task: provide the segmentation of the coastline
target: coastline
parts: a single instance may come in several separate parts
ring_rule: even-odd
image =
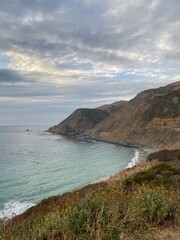
[[[116,176],[127,170],[132,169],[137,165],[139,166],[142,164],[143,168],[144,166],[144,162],[146,162],[146,159],[149,154],[160,150],[158,148],[154,148],[149,146],[133,144],[124,144],[122,143],[105,140],[95,138],[88,135],[82,134],[84,133],[69,134],[65,134],[53,132],[47,130],[44,132],[48,132],[54,135],[60,135],[64,137],[71,138],[73,138],[83,140],[90,140],[99,142],[106,143],[118,146],[135,149],[135,154],[134,156],[127,165],[127,166],[120,170],[119,170],[114,174],[107,177],[100,177],[95,181],[86,185],[81,186],[80,189],[89,185],[108,181],[110,179],[114,179],[112,178]],[[71,191],[74,191],[79,189],[78,187],[76,190],[76,188]]]
[[[139,172],[144,171],[150,168],[157,163],[155,162],[157,161],[147,161],[145,160],[138,163],[134,166],[130,168],[126,168],[119,171],[113,175],[110,176],[106,179],[104,179],[98,182],[94,182],[80,187],[72,190],[73,191],[66,192],[60,195],[55,196],[51,196],[42,200],[41,202],[27,209],[27,210],[20,214],[16,215],[11,218],[7,219],[8,218],[0,219],[0,229],[5,224],[13,224],[17,222],[17,221],[21,221],[20,222],[29,217],[32,218],[36,217],[40,214],[45,214],[49,213],[53,211],[53,206],[56,210],[58,209],[60,210],[65,208],[67,203],[68,205],[71,201],[73,202],[85,196],[90,192],[93,194],[104,190],[107,186],[111,187],[116,182],[121,182],[127,178]],[[69,203],[69,199],[71,199],[71,200]]]
[[[51,133],[53,135],[58,135],[69,138],[74,138],[78,139],[91,140],[104,143],[108,143],[111,144],[125,147],[129,148],[133,148],[137,149],[136,148],[140,149],[145,148],[153,149],[153,147],[148,146],[144,145],[129,143],[124,143],[113,141],[101,139],[93,137],[90,137],[89,135],[82,133],[63,134],[61,133],[56,132],[52,132],[48,130],[47,130],[43,132],[45,132]]]
[[[107,176],[108,177],[100,177],[95,181],[85,185],[80,186],[79,188],[75,188],[69,191],[62,194],[57,195],[48,197],[48,198],[59,197],[65,194],[67,194],[71,192],[79,191],[80,189],[88,187],[90,185],[105,183],[108,183],[109,180],[122,173],[123,172],[128,170],[128,172],[130,172],[129,169],[134,168],[134,166],[138,164],[138,165],[142,163],[141,162],[145,160],[148,154],[147,153],[142,147],[143,146],[139,146],[139,148],[137,148],[130,146],[126,146],[119,144],[106,141],[100,141],[95,139],[89,138],[89,140],[99,141],[100,142],[104,142],[110,144],[126,147],[135,149],[135,153],[133,158],[131,159],[130,160],[126,167],[117,171],[115,174]],[[7,221],[13,219],[13,218],[25,213],[27,211],[32,207],[35,207],[39,205],[41,203],[38,203],[34,205],[32,204],[26,205],[28,206],[26,209],[25,205],[22,209],[18,206],[19,209],[16,211],[12,211],[12,216],[9,212],[9,209],[5,211],[8,211],[8,216],[3,217],[5,218],[0,218],[1,221]],[[79,138],[86,140],[88,139],[83,137],[85,136],[79,136],[75,135],[77,136],[72,136],[78,139]],[[71,136],[66,136],[69,137],[73,137]],[[44,199],[40,200],[43,201]],[[17,203],[20,204],[20,203],[21,202]],[[3,209],[2,212],[3,214]]]
[[[56,132],[52,132],[48,130],[44,131],[50,133],[53,135],[58,135],[69,138],[72,138],[84,140],[90,140],[99,142],[106,143],[118,146],[121,146],[129,148],[138,149],[148,154],[152,152],[154,152],[160,150],[159,148],[151,146],[139,144],[131,143],[126,143],[114,141],[101,139],[93,137],[90,137],[89,135],[82,133],[80,133],[64,134]]]
[[[46,132],[48,132],[52,134],[59,135],[64,136],[62,137],[73,138],[83,140],[90,140],[99,142],[104,143],[113,144],[111,145],[121,146],[123,147],[135,149],[135,155],[128,164],[125,168],[120,170],[121,171],[125,169],[130,168],[136,165],[139,161],[144,160],[146,159],[149,154],[161,150],[159,149],[154,147],[143,145],[134,144],[130,144],[126,143],[127,144],[116,142],[115,142],[108,140],[104,140],[88,136],[89,135],[81,134],[63,134],[59,133],[51,132],[47,130]],[[112,176],[107,177],[108,178]]]
[[[171,219],[168,218],[169,215],[163,219],[163,226],[161,222],[157,225],[156,218],[150,223],[151,219],[145,221],[138,212],[141,210],[141,206],[138,201],[133,210],[129,212],[129,207],[131,204],[132,199],[137,199],[137,193],[141,202],[143,200],[146,193],[149,200],[150,193],[156,196],[160,196],[162,201],[162,197],[168,200],[168,205],[174,214],[171,203],[172,201],[172,195],[176,194],[174,200],[173,204],[179,204],[178,200],[179,192],[177,188],[170,188],[164,183],[160,188],[155,181],[153,186],[141,184],[135,185],[129,185],[134,187],[130,188],[127,184],[130,179],[136,182],[137,178],[142,171],[143,180],[148,180],[147,176],[143,175],[143,173],[153,173],[155,178],[150,180],[150,182],[156,180],[160,174],[164,180],[166,179],[168,172],[163,170],[169,168],[174,177],[176,173],[174,169],[163,160],[163,156],[164,150],[152,154],[155,158],[147,159],[138,163],[133,167],[119,172],[107,179],[98,183],[90,184],[58,196],[50,197],[44,200],[36,206],[29,209],[24,213],[15,217],[4,224],[2,223],[1,227],[3,236],[6,236],[6,232],[10,236],[29,236],[33,230],[33,236],[38,236],[42,230],[43,236],[49,236],[45,239],[61,239],[59,233],[61,230],[61,219],[63,220],[62,225],[64,222],[64,216],[67,216],[71,220],[72,214],[75,210],[78,214],[87,209],[87,203],[94,208],[94,203],[99,204],[104,208],[104,200],[108,204],[110,213],[112,213],[112,208],[114,209],[113,212],[119,218],[119,213],[123,213],[122,226],[120,221],[116,222],[116,217],[114,226],[118,228],[121,227],[125,238],[122,239],[135,239],[143,236],[150,238],[148,237],[156,236],[158,240],[160,235],[164,236],[164,230],[168,230],[168,235],[174,233],[174,225],[179,228],[179,222],[177,222],[176,215]],[[175,160],[179,160],[180,149],[177,152],[169,151],[171,155],[171,161],[174,160],[174,153],[177,158]],[[155,204],[156,210],[159,205],[159,201],[156,202],[157,197],[146,203],[151,206]],[[176,230],[175,237],[171,238],[172,240],[179,239],[179,231]],[[137,216],[137,222],[139,231],[135,225],[134,227],[134,216]],[[119,203],[121,197],[121,203],[123,208],[113,208]],[[53,238],[48,238],[52,236],[48,229],[54,229]],[[161,154],[161,158],[156,158],[157,154]],[[164,200],[161,204],[164,210]],[[179,208],[177,208],[176,213],[179,214]],[[146,212],[139,212],[145,216]],[[127,224],[124,226],[124,220],[125,219]],[[133,215],[135,211],[139,215]],[[69,230],[69,222],[67,222],[67,226]],[[20,229],[21,226],[23,230],[23,233]],[[161,172],[157,172],[158,168]],[[81,204],[85,201],[85,205]],[[59,215],[63,217],[59,219]],[[75,236],[79,234],[75,232]],[[162,162],[158,164],[159,161],[163,161]],[[95,199],[99,201],[94,202]],[[141,222],[139,224],[139,218]],[[122,204],[127,202],[127,204]]]
[[[92,184],[94,184],[104,182],[111,182],[115,180],[119,180],[121,178],[125,178],[131,175],[140,171],[141,171],[145,170],[149,168],[153,165],[154,165],[156,161],[148,162],[146,159],[149,153],[149,148],[148,151],[146,151],[143,149],[138,150],[136,149],[135,155],[127,165],[126,167],[120,170],[116,173],[105,178],[100,178]],[[152,152],[151,150],[150,154]]]

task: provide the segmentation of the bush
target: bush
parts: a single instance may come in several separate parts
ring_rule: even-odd
[[[91,240],[98,239],[98,240],[105,239],[109,240],[112,239],[120,239],[121,231],[118,227],[115,227],[118,219],[118,212],[117,205],[112,208],[112,205],[103,198],[105,197],[98,195],[91,198],[87,197],[81,200],[74,206],[64,211],[64,217],[66,218],[66,222],[64,225],[64,229],[71,237],[76,235],[76,239],[93,239]]]
[[[180,173],[176,170],[176,169],[169,165],[165,163],[159,163],[157,164],[151,168],[149,170],[140,172],[130,177],[123,181],[123,187],[126,189],[136,184],[151,183],[158,186],[165,184],[173,185],[172,180],[170,183],[169,178],[176,175]]]
[[[129,210],[131,214],[129,221],[133,228],[143,228],[151,226],[156,226],[162,223],[167,220],[176,218],[175,217],[176,211],[179,206],[178,195],[180,194],[174,194],[176,195],[172,196],[166,193],[170,193],[170,188],[167,192],[167,189],[162,187],[163,188],[153,188],[146,186],[144,186],[140,188],[134,193],[131,203],[129,206]]]

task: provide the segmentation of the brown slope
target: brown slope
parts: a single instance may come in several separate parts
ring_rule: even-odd
[[[115,102],[111,104],[109,104],[103,105],[97,108],[98,109],[106,111],[111,114],[113,114],[113,113],[118,111],[124,106],[127,104],[127,101],[118,101],[116,102]]]
[[[126,144],[138,144],[151,146],[161,148],[180,148],[180,106],[179,102],[180,94],[180,82],[176,82],[167,86],[156,89],[152,89],[141,92],[118,111],[114,113],[93,128],[93,130],[88,132],[90,136],[98,139]]]
[[[103,120],[109,116],[113,113],[121,109],[121,107],[125,105],[127,103],[124,101],[120,101],[112,104],[106,105],[104,105],[100,107],[95,109],[91,109],[85,108],[75,110],[72,114],[63,121],[57,125],[48,129],[49,132],[64,134],[76,134],[83,133],[87,130],[91,129],[94,127]]]

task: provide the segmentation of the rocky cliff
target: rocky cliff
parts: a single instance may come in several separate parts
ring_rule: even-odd
[[[180,106],[179,102],[180,98],[180,81],[160,88],[147,90],[140,93],[128,102],[118,102],[117,106],[114,111],[112,110],[117,104],[106,105],[96,109],[87,110],[89,114],[88,117],[81,109],[76,111],[60,124],[50,129],[51,132],[56,132],[66,134],[71,133],[82,132],[81,130],[93,138],[100,140],[113,142],[122,144],[145,145],[153,147],[173,149],[180,148]]]

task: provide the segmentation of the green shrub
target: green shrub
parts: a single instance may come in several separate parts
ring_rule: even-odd
[[[130,221],[130,225],[132,225],[134,229],[135,227],[139,228],[151,225],[155,226],[169,219],[173,219],[175,216],[176,209],[174,204],[179,203],[174,199],[170,196],[166,195],[163,188],[161,190],[157,191],[157,189],[150,188],[146,186],[142,186],[139,190],[135,192],[132,198],[131,204],[129,206],[129,211],[131,212]]]
[[[172,176],[179,174],[179,173],[176,169],[169,165],[165,163],[159,163],[157,164],[151,168],[149,170],[140,172],[124,180],[123,183],[124,188],[129,188],[134,185],[136,184],[151,183],[155,185],[170,184],[172,185],[172,182],[169,181],[169,178]]]
[[[75,236],[79,239],[93,239],[91,240],[98,239],[120,239],[121,231],[118,227],[113,227],[116,222],[117,222],[118,218],[118,212],[117,205],[112,208],[112,205],[103,198],[105,197],[98,195],[91,198],[87,197],[81,200],[74,206],[64,211],[64,215],[66,216],[66,227],[65,225],[66,230],[71,236]]]

